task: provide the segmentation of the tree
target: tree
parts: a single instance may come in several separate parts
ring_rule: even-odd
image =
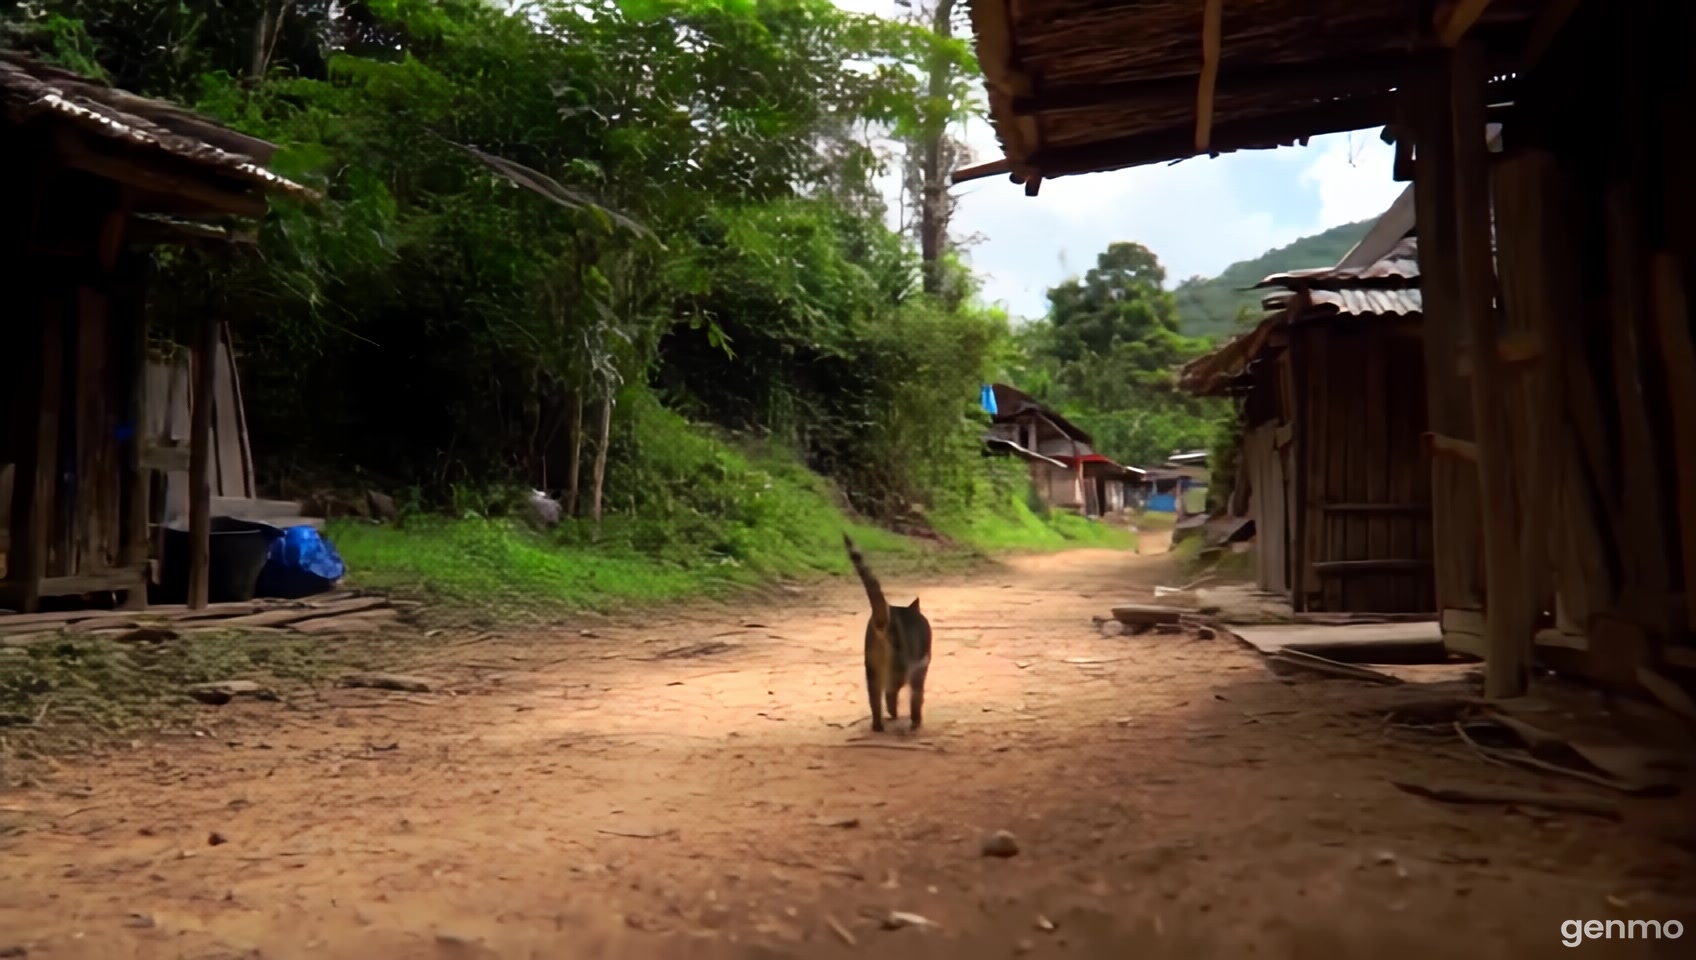
[[[1178,447],[1204,444],[1211,435],[1211,405],[1176,392],[1171,381],[1174,368],[1205,349],[1205,342],[1181,336],[1173,296],[1163,288],[1167,274],[1156,256],[1141,244],[1118,241],[1097,257],[1096,265],[1081,278],[1070,279],[1049,291],[1050,311],[1046,319],[1030,326],[1020,335],[1025,354],[1016,382],[1030,385],[1031,392],[1060,408],[1094,435],[1101,452],[1130,463],[1157,461]]]

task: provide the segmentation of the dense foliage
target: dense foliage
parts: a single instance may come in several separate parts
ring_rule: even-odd
[[[1182,330],[1188,336],[1216,338],[1234,333],[1263,316],[1259,306],[1263,292],[1246,289],[1270,274],[1338,263],[1363,237],[1374,222],[1369,220],[1338,226],[1269,251],[1255,258],[1234,263],[1213,278],[1193,277],[1179,283],[1174,292]]]
[[[726,427],[790,439],[870,510],[886,514],[939,497],[970,498],[980,469],[969,441],[971,404],[1006,324],[996,316],[924,295],[916,252],[884,225],[867,129],[917,135],[942,112],[924,93],[930,71],[970,68],[969,46],[914,25],[847,15],[823,0],[589,0],[498,5],[477,0],[262,0],[146,6],[106,0],[53,0],[14,7],[6,23],[11,40],[128,88],[185,102],[284,146],[273,166],[326,190],[321,209],[280,208],[264,225],[259,256],[240,261],[162,258],[154,310],[169,321],[220,308],[232,318],[245,356],[244,389],[261,465],[275,481],[346,482],[350,474],[438,501],[454,489],[512,483],[574,488],[588,498],[593,456],[606,451],[607,504],[617,509],[663,498],[670,471],[656,471],[634,428],[642,394]],[[971,285],[957,265],[942,261],[956,292]]]
[[[1093,436],[1100,452],[1127,464],[1155,463],[1181,448],[1205,446],[1215,434],[1214,421],[1225,413],[1216,404],[1187,396],[1173,388],[1173,369],[1208,348],[1207,341],[1181,335],[1174,295],[1165,289],[1166,273],[1155,255],[1141,244],[1122,242],[1110,245],[1084,277],[1070,279],[1049,291],[1049,317],[1019,330],[1023,367],[1017,377],[1021,386],[1062,410]]]
[[[940,0],[900,21],[849,15],[825,0],[187,0],[162,6],[107,0],[0,2],[0,39],[130,90],[180,101],[282,146],[272,166],[325,192],[315,208],[277,203],[250,257],[161,251],[150,305],[157,329],[181,335],[207,309],[229,316],[243,359],[243,397],[263,480],[292,494],[330,487],[379,487],[426,508],[485,513],[507,488],[546,487],[651,556],[689,540],[731,557],[758,553],[738,541],[770,527],[830,550],[829,524],[797,507],[811,487],[761,450],[792,451],[872,517],[963,529],[1019,500],[1019,467],[980,457],[977,385],[992,378],[1012,381],[1074,415],[1110,456],[1136,464],[1208,442],[1223,411],[1172,391],[1170,370],[1205,347],[1179,324],[1195,280],[1170,293],[1157,257],[1136,243],[1113,244],[1088,274],[1053,288],[1050,317],[1013,334],[1002,316],[976,306],[974,281],[947,232],[946,170],[964,158],[952,131],[980,88],[957,2]],[[892,163],[903,163],[911,230],[890,230],[875,180]]]

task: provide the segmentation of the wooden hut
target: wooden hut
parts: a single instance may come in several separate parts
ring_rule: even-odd
[[[1421,308],[1415,240],[1405,239],[1380,260],[1363,268],[1331,267],[1272,275],[1256,286],[1283,289],[1263,302],[1272,311],[1254,330],[1186,366],[1179,384],[1199,395],[1237,396],[1242,428],[1237,474],[1255,530],[1257,580],[1262,589],[1289,595],[1296,611],[1436,614],[1425,449],[1424,377],[1419,351]]]
[[[1119,464],[1094,450],[1092,437],[1062,415],[1007,384],[993,384],[996,412],[984,440],[986,452],[1019,457],[1029,463],[1033,488],[1046,504],[1095,517],[1125,508],[1127,482],[1134,482],[1142,471]]]
[[[956,173],[955,180],[1005,174],[1034,195],[1045,178],[1291,143],[1324,133],[1380,127],[1396,147],[1395,177],[1412,183],[1421,283],[1435,593],[1447,635],[1459,637],[1470,619],[1487,663],[1485,693],[1503,698],[1525,692],[1533,659],[1613,688],[1647,694],[1696,717],[1696,387],[1696,348],[1689,291],[1696,278],[1696,193],[1684,166],[1696,145],[1696,61],[1687,54],[1696,8],[1678,3],[1605,3],[1600,0],[1316,0],[1251,4],[1221,17],[1221,0],[1108,4],[970,0],[978,50],[1004,158]],[[1485,144],[1490,122],[1500,122],[1501,152]],[[1564,646],[1537,646],[1541,630],[1559,636]]]
[[[174,471],[190,476],[191,602],[204,603],[210,526],[211,416],[222,318],[208,315],[194,352],[194,404],[189,449],[170,449],[148,442],[148,331],[142,303],[146,246],[156,243],[230,242],[239,237],[228,224],[264,215],[271,192],[310,198],[312,192],[262,168],[275,148],[171,105],[108,88],[16,54],[0,52],[0,258],[12,266],[6,305],[8,346],[0,352],[0,474],[11,478],[0,530],[6,560],[0,579],[0,607],[34,611],[44,597],[117,594],[126,608],[143,606],[156,561],[155,476]]]

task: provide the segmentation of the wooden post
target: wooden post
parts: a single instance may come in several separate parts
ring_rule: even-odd
[[[1476,40],[1463,39],[1449,59],[1454,184],[1453,217],[1459,285],[1459,319],[1468,336],[1477,455],[1485,559],[1487,652],[1485,694],[1492,698],[1516,697],[1527,692],[1538,601],[1530,595],[1519,534],[1517,490],[1514,483],[1511,440],[1505,419],[1505,388],[1495,347],[1497,333],[1488,149],[1485,137],[1487,64]]]
[[[149,440],[146,425],[147,395],[148,326],[145,306],[141,299],[141,268],[132,261],[128,264],[116,300],[122,315],[128,320],[130,337],[127,372],[132,378],[127,420],[133,429],[125,462],[126,519],[121,542],[119,563],[129,571],[144,571],[149,559],[149,524],[151,513],[151,472],[143,462],[143,453]],[[146,588],[151,578],[142,572],[139,589],[128,592],[124,605],[125,609],[143,609],[146,602]]]
[[[217,352],[222,338],[222,316],[209,306],[193,356],[194,385],[192,399],[189,482],[190,510],[189,524],[190,544],[187,605],[191,609],[202,609],[209,604],[211,475],[211,429]]]

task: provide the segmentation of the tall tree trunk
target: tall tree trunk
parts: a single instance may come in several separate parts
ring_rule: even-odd
[[[924,290],[928,295],[940,295],[942,288],[941,256],[947,233],[947,172],[943,170],[944,142],[948,132],[949,111],[943,107],[949,95],[951,68],[945,56],[937,52],[932,54],[928,74],[925,122],[922,132],[921,156],[920,239]],[[945,41],[952,38],[954,0],[936,0],[931,27],[937,37]]]
[[[609,393],[602,402],[598,441],[593,471],[592,494],[593,539],[600,540],[605,472],[607,462],[614,397]]]
[[[565,511],[568,516],[577,517],[579,513],[580,472],[583,446],[583,425],[584,403],[581,389],[575,389],[572,395],[571,447],[566,488],[564,496]]]

